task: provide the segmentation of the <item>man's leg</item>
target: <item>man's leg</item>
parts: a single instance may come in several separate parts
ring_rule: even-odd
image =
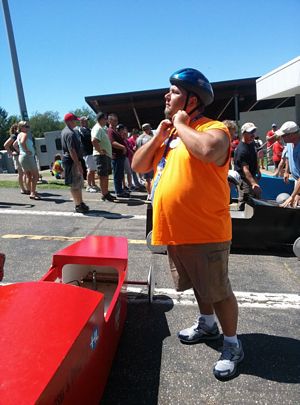
[[[195,297],[196,297],[199,308],[201,314],[205,319],[205,315],[212,315],[215,313],[221,325],[224,335],[231,337],[236,335],[237,328],[238,314],[238,307],[236,298],[234,294],[231,295],[227,298],[219,302],[213,304],[207,303],[202,302],[196,290],[194,290]]]
[[[245,203],[248,197],[251,192],[251,189],[248,183],[243,180],[241,180],[241,182],[239,186],[238,187],[238,209],[241,211],[243,211],[245,207]]]
[[[123,191],[122,183],[124,176],[124,165],[125,157],[120,157],[116,159],[115,160],[115,171],[114,176],[115,190],[117,195],[118,195],[122,194],[124,190]]]
[[[75,204],[75,206],[79,205],[83,202],[82,197],[82,191],[77,189],[72,189],[71,187],[71,193],[73,200]]]
[[[103,196],[104,196],[108,193],[109,177],[107,176],[99,176],[100,188]]]
[[[236,335],[238,318],[238,307],[236,298],[234,294],[225,299],[219,302],[213,304],[213,307],[221,325],[224,335],[231,337]]]
[[[178,336],[181,341],[185,343],[198,343],[202,341],[214,340],[218,339],[220,335],[218,327],[216,321],[214,313],[214,308],[212,304],[202,302],[200,297],[194,288],[194,292],[198,305],[200,314],[194,324],[189,328],[182,330],[178,333]]]
[[[88,185],[87,187],[88,189],[93,186],[93,178],[92,173],[88,168],[87,173],[87,181]]]
[[[75,211],[79,213],[86,213],[89,211],[89,207],[83,202],[82,194],[82,190],[84,182],[82,174],[78,171],[74,165],[72,167],[72,178],[71,189],[70,189],[75,205]]]
[[[122,189],[122,185],[123,173],[121,177],[120,175],[121,169],[120,165],[119,158],[116,158],[112,160],[113,171],[114,185],[115,193],[117,194],[121,194],[123,190]]]

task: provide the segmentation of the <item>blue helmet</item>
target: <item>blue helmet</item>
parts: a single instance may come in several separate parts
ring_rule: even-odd
[[[169,80],[171,84],[184,88],[188,93],[192,93],[196,94],[203,105],[206,106],[212,103],[214,99],[214,95],[212,87],[210,83],[206,77],[199,71],[195,69],[191,68],[185,68],[179,70],[172,74]]]

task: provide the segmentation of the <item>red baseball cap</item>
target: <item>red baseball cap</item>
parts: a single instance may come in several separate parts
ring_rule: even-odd
[[[64,120],[65,121],[79,121],[79,118],[72,113],[67,113],[66,115],[65,113]]]

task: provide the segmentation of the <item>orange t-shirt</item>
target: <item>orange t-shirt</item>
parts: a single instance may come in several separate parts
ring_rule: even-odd
[[[213,163],[205,163],[191,155],[182,141],[177,147],[168,151],[166,158],[166,164],[155,192],[153,204],[153,221],[152,244],[157,245],[168,245],[210,243],[217,243],[231,240],[232,233],[229,206],[230,193],[227,179],[230,154],[230,142],[228,148],[228,160],[220,167]],[[230,141],[230,136],[229,132],[223,123],[203,117],[190,125],[198,131],[200,137],[202,131],[209,129],[221,129],[226,132]],[[154,167],[155,171],[166,147],[163,143],[154,159]]]

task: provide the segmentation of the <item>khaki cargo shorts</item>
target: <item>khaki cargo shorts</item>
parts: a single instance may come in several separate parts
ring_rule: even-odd
[[[202,244],[170,245],[167,247],[170,266],[172,277],[177,291],[183,291],[192,287],[196,291],[203,302],[208,303],[212,303],[219,302],[233,294],[228,276],[228,262],[231,243],[229,240],[229,242]]]

